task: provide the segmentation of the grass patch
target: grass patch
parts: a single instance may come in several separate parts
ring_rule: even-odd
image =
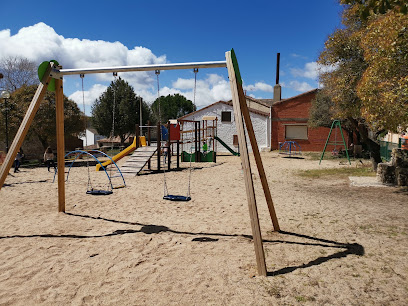
[[[319,178],[331,176],[341,177],[345,178],[351,176],[376,176],[376,172],[373,171],[371,167],[361,167],[357,168],[351,167],[345,168],[332,168],[320,169],[306,170],[302,170],[298,171],[298,175],[302,177],[309,178]]]
[[[340,156],[342,157],[332,155],[331,152],[326,152],[324,156],[323,161],[326,160],[331,160],[344,161],[348,162],[348,160],[346,156]],[[306,157],[310,160],[320,160],[321,158],[321,152],[302,152],[302,155]],[[350,160],[353,160],[352,156],[351,158],[350,156]]]

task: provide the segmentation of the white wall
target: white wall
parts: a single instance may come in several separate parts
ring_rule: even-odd
[[[183,119],[189,120],[202,120],[202,116],[217,116],[218,120],[218,124],[217,133],[218,137],[226,143],[230,147],[234,150],[238,152],[238,148],[233,146],[233,135],[237,134],[233,109],[233,107],[229,105],[222,103],[217,103],[202,110],[197,111],[194,115],[194,119],[192,115],[186,117]],[[268,117],[264,116],[254,113],[250,112],[250,115],[258,145],[260,150],[269,148],[268,141]],[[221,122],[221,112],[230,110],[231,114],[231,122]],[[230,152],[223,146],[217,142],[217,152]],[[247,136],[247,141],[249,150],[252,151],[248,137]]]
[[[97,144],[97,141],[101,139],[105,138],[105,136],[95,134],[89,130],[87,128],[86,133],[86,140],[84,136],[79,137],[83,142],[83,147],[85,147],[87,145],[93,145]]]

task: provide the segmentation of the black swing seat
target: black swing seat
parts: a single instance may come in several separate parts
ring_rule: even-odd
[[[109,195],[113,193],[112,191],[108,190],[101,190],[91,189],[93,190],[88,190],[87,189],[86,194],[95,195]]]
[[[176,195],[165,195],[163,198],[163,199],[173,201],[190,201],[191,199],[192,198],[188,196]]]

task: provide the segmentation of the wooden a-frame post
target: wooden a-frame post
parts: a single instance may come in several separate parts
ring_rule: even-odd
[[[56,108],[56,123],[57,145],[57,150],[58,188],[58,212],[65,212],[65,155],[64,120],[64,107],[63,84],[63,79],[55,79],[55,86]]]
[[[254,188],[246,138],[243,117],[247,128],[247,133],[251,143],[252,148],[262,183],[266,199],[275,231],[279,231],[279,227],[267,181],[251,121],[242,87],[242,81],[240,75],[237,61],[233,50],[226,52],[226,60],[230,82],[235,120],[237,131],[240,151],[240,155],[242,164],[246,190],[249,211],[257,265],[259,275],[266,276],[267,272],[261,232]]]
[[[15,158],[22,144],[32,122],[46,93],[48,85],[51,79],[51,71],[54,64],[50,63],[45,72],[34,96],[25,115],[21,124],[12,143],[9,151],[7,154],[4,162],[0,169],[0,189],[1,189],[6,179],[13,164]]]

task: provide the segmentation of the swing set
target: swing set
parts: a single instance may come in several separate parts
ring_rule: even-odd
[[[156,139],[160,144],[160,151],[157,153],[159,162],[160,162],[161,154],[164,159],[163,165],[165,164],[167,159],[169,170],[170,170],[171,141],[170,133],[171,131],[171,124],[169,121],[168,129],[164,126],[160,124],[160,139]],[[191,175],[191,158],[190,160],[189,169],[188,184],[188,188],[186,196],[180,195],[169,194],[167,185],[166,176],[166,168],[167,167],[163,166],[163,184],[164,192],[163,199],[171,201],[190,201],[191,199],[190,191]],[[159,107],[159,120],[161,120],[161,101],[159,79],[160,71],[156,70],[155,72],[157,79],[158,109]],[[195,107],[196,82],[195,80],[194,91],[194,97],[193,102]],[[195,78],[198,71],[198,68],[194,68]],[[161,150],[165,150],[165,154],[162,155]],[[162,145],[164,141],[164,146]]]
[[[65,212],[66,207],[65,184],[65,163],[64,130],[63,79],[64,75],[74,75],[100,73],[147,71],[187,69],[218,68],[227,67],[230,84],[236,125],[242,166],[253,238],[258,272],[259,275],[266,276],[267,272],[262,238],[260,226],[251,167],[246,136],[249,138],[260,179],[274,230],[279,231],[280,229],[258,146],[243,89],[241,76],[239,71],[238,62],[233,49],[225,53],[225,61],[211,62],[177,63],[154,65],[125,66],[97,68],[73,69],[63,69],[56,61],[44,62],[40,65],[42,72],[39,76],[41,81],[19,128],[3,164],[0,170],[0,188],[2,188],[13,163],[15,157],[21,146],[40,104],[44,97],[47,90],[55,91],[56,109],[57,159],[57,165],[59,170],[57,174],[58,186],[58,212]]]
[[[341,147],[337,148],[338,145],[342,145],[344,146],[344,150],[349,163],[351,166],[351,163],[345,139],[343,133],[340,121],[335,119],[332,123],[331,128],[329,133],[320,159],[319,164],[320,165],[323,158],[328,145],[334,145],[334,147],[332,151],[332,155],[336,157],[338,157],[341,150]],[[334,141],[330,141],[333,130],[334,129],[335,134]],[[341,136],[342,141],[338,141],[337,139],[338,129]]]

